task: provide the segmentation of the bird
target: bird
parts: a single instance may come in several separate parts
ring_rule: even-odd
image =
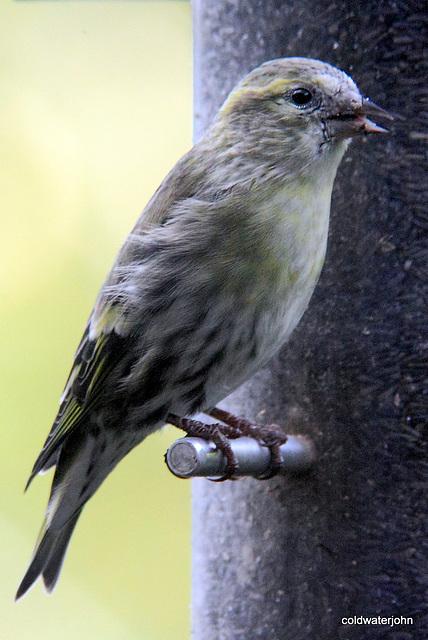
[[[391,116],[363,95],[349,75],[323,61],[294,57],[269,60],[246,75],[230,93],[204,135],[175,165],[148,203],[117,256],[97,298],[81,339],[61,400],[57,417],[31,472],[27,487],[38,473],[56,467],[43,525],[31,561],[15,596],[19,600],[41,576],[46,592],[52,592],[58,580],[70,539],[83,508],[116,464],[145,438],[168,423],[208,438],[212,436],[218,447],[224,450],[229,467],[226,477],[232,477],[236,466],[227,443],[244,424],[215,406],[262,367],[287,340],[306,309],[321,272],[326,249],[332,189],[337,170],[351,138],[387,131],[368,118]],[[191,418],[198,412],[214,415],[226,424],[212,428]],[[276,430],[271,441],[264,431],[260,437],[276,452],[281,437]]]

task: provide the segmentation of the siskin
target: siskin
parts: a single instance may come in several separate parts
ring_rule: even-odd
[[[387,113],[362,96],[350,76],[324,62],[302,58],[285,58],[267,62],[247,75],[229,95],[204,137],[178,162],[152,197],[119,253],[97,299],[76,354],[60,404],[60,410],[29,478],[56,465],[44,523],[30,564],[16,595],[20,599],[41,575],[48,592],[52,591],[58,579],[69,540],[85,503],[124,456],[150,434],[168,422],[192,432],[190,416],[200,410],[227,421],[227,415],[213,407],[263,366],[288,338],[305,311],[321,271],[326,248],[332,188],[337,169],[352,136],[386,131],[367,118],[371,115],[388,117]],[[225,436],[217,433],[215,441],[226,452],[231,477],[234,467]]]

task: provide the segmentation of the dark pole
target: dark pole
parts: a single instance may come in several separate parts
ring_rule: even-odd
[[[426,156],[427,132],[427,62],[428,22],[425,1],[339,0],[194,0],[195,40],[195,129],[197,138],[233,85],[243,74],[266,59],[294,55],[323,59],[351,74],[362,91],[381,106],[406,118],[394,122],[391,136],[353,142],[340,169],[334,191],[329,246],[322,276],[309,308],[290,342],[272,363],[226,403],[226,408],[253,420],[263,410],[263,421],[280,423],[286,432],[307,434],[316,444],[319,459],[313,473],[299,477],[278,477],[262,482],[249,478],[217,484],[201,479],[193,480],[193,640],[322,640],[353,639],[424,640],[428,637],[427,598],[428,543],[426,434],[427,418],[427,366],[428,232]],[[413,624],[352,625],[341,620],[351,616],[413,618]]]

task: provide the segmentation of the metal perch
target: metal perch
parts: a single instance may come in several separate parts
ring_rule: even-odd
[[[213,442],[194,437],[184,437],[174,442],[168,450],[165,456],[166,463],[170,471],[179,478],[204,477],[221,477],[225,471],[225,458]],[[254,438],[242,437],[229,442],[238,461],[239,467],[235,475],[237,477],[250,476],[257,477],[265,475],[268,471],[271,460],[271,454],[268,448],[258,443]],[[305,471],[312,467],[315,460],[315,449],[311,441],[300,435],[288,435],[286,443],[281,446],[282,462],[278,473],[283,474],[292,471]]]

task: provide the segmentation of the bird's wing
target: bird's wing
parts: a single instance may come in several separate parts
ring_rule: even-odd
[[[115,301],[104,294],[107,286],[117,285],[116,277],[123,265],[127,266],[132,261],[133,242],[128,240],[122,248],[99,296],[75,356],[74,362],[61,399],[59,411],[41,452],[36,461],[27,484],[27,489],[34,476],[56,464],[60,446],[72,431],[85,419],[99,397],[105,380],[126,352],[131,340],[129,319],[126,307],[126,300]],[[176,202],[192,196],[203,169],[193,162],[194,147],[179,162],[165,179],[144,210],[136,224],[130,237],[137,235],[138,242],[145,237],[149,237],[174,214]]]
[[[118,305],[109,308],[97,322],[95,335],[91,329],[91,320],[87,325],[83,336],[75,356],[74,362],[60,402],[60,408],[52,428],[36,461],[27,484],[27,488],[35,476],[42,470],[46,470],[55,464],[59,449],[64,440],[85,418],[96,402],[106,378],[123,355],[128,340],[127,336],[121,335],[115,330],[115,323],[120,324],[122,312]]]

